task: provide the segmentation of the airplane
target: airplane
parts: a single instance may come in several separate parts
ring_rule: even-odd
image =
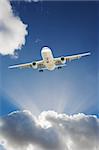
[[[10,68],[21,68],[19,69],[24,68],[29,68],[38,69],[40,73],[41,72],[44,72],[42,71],[46,69],[50,71],[51,71],[57,68],[60,69],[65,66],[66,66],[66,62],[71,61],[75,59],[78,59],[84,56],[87,56],[91,54],[90,52],[89,52],[78,54],[67,56],[63,56],[56,58],[53,56],[52,50],[48,47],[43,47],[41,50],[41,52],[42,60],[30,62],[31,63],[20,64],[7,67]]]

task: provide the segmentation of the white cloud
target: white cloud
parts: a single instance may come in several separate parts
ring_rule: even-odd
[[[19,17],[14,15],[13,12],[12,7],[9,0],[0,0],[0,54],[5,55],[9,55],[7,54],[13,55],[15,51],[16,50],[17,50],[21,49],[22,45],[26,44],[25,43],[25,36],[27,35],[27,31],[26,29],[27,25],[24,24]]]
[[[3,145],[0,145],[0,150],[6,150]]]
[[[18,111],[20,112],[16,112],[9,114],[9,115],[2,118],[1,119],[1,127],[0,125],[1,130],[0,131],[1,131],[0,135],[1,135],[0,139],[5,139],[6,143],[7,150],[15,150],[13,149],[22,150],[72,150],[98,150],[99,148],[99,141],[98,143],[99,135],[99,120],[96,116],[80,114],[76,114],[71,116],[69,116],[65,114],[59,114],[53,111],[42,112],[38,117],[33,116],[30,112],[26,111]]]

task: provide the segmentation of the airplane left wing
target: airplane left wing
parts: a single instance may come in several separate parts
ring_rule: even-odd
[[[79,54],[68,56],[66,56],[65,59],[66,61],[70,60],[69,61],[76,59],[78,59],[84,56],[87,56],[91,54],[92,53],[89,52],[85,53]]]
[[[88,52],[86,53],[78,54],[69,56],[65,56],[64,58],[64,56],[60,57],[54,59],[55,65],[60,65],[64,64],[68,61],[71,61],[76,59],[80,59],[82,57],[87,56],[91,54],[92,53]]]
[[[46,68],[44,64],[43,60],[39,61],[37,61],[29,63],[21,64],[11,66],[7,67],[11,69],[13,68],[17,68],[22,69],[27,68],[40,69],[45,69]]]

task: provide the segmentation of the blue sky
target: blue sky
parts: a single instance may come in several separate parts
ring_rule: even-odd
[[[1,82],[0,86],[1,108],[2,108],[0,114],[1,116],[18,109],[27,109],[36,115],[45,110],[53,110],[59,112],[64,112],[68,114],[72,114],[76,113],[81,112],[88,114],[98,114],[99,110],[98,103],[98,81],[97,77],[98,71],[98,10],[99,2],[40,2],[34,3],[16,2],[12,2],[13,9],[15,14],[19,16],[24,23],[28,25],[27,30],[28,30],[28,34],[26,38],[26,43],[18,53],[18,58],[16,59],[9,56],[0,56],[1,62],[0,68],[1,70]],[[83,58],[82,59],[69,62],[65,68],[60,70],[56,70],[52,72],[46,71],[40,73],[36,70],[29,69],[23,70],[14,69],[10,71],[7,66],[20,63],[29,62],[41,59],[40,51],[43,46],[49,46],[53,51],[55,57],[59,56],[63,56],[85,52],[89,51],[91,52],[91,56]]]

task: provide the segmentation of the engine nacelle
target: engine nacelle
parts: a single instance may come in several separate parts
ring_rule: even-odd
[[[65,64],[66,62],[65,58],[63,57],[61,57],[61,60],[62,64]]]
[[[33,61],[32,66],[34,69],[37,69],[37,64],[38,63],[34,62]]]

